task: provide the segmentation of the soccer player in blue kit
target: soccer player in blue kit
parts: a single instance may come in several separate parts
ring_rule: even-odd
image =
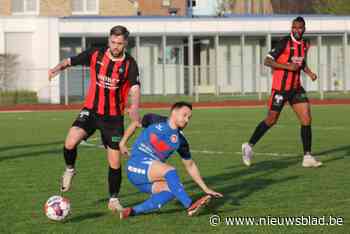
[[[188,143],[183,134],[182,131],[187,125],[192,115],[192,104],[184,102],[176,102],[171,108],[169,118],[153,114],[148,114],[143,117],[142,124],[145,128],[133,144],[130,157],[127,163],[127,173],[129,181],[142,192],[151,194],[150,198],[142,203],[132,207],[124,208],[120,213],[120,218],[125,219],[131,216],[151,212],[161,208],[164,205],[175,198],[186,208],[189,216],[192,216],[198,213],[199,209],[208,203],[212,197],[222,197],[223,195],[208,188],[201,176],[198,168],[191,156]],[[174,153],[172,152],[177,151],[181,157],[186,170],[191,177],[206,194],[206,195],[194,202],[192,200],[185,191],[175,168],[164,162]],[[128,140],[133,134],[137,128],[141,126],[140,122],[132,122],[128,128],[119,144],[121,153],[129,155],[126,145]]]

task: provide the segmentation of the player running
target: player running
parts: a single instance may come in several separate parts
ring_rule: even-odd
[[[125,219],[131,216],[148,213],[161,208],[164,205],[175,198],[187,209],[187,215],[192,216],[198,213],[199,209],[208,203],[212,196],[217,197],[222,197],[223,195],[208,188],[201,176],[198,168],[191,156],[188,143],[183,134],[182,131],[187,125],[192,115],[192,105],[185,102],[177,102],[171,108],[170,115],[168,118],[152,114],[145,115],[142,121],[142,126],[145,128],[133,144],[130,157],[127,163],[127,173],[129,181],[142,192],[150,194],[150,198],[140,204],[123,209],[120,213],[120,218]],[[175,168],[164,162],[173,154],[174,150],[178,152],[188,173],[192,178],[207,195],[203,196],[194,203],[185,191]],[[139,123],[135,122],[129,126],[120,142],[120,151],[124,154],[129,154],[128,150],[126,146],[128,140],[135,131],[137,127],[141,127]]]
[[[253,155],[253,147],[261,138],[277,121],[284,105],[288,101],[298,118],[301,125],[300,132],[303,146],[304,154],[302,165],[304,167],[320,167],[322,163],[311,155],[311,149],[312,137],[310,104],[305,91],[300,82],[300,74],[302,70],[309,76],[312,81],[317,80],[317,75],[311,71],[306,62],[306,59],[309,46],[309,42],[302,37],[305,31],[305,22],[302,17],[298,17],[293,20],[292,25],[291,33],[280,41],[269,53],[265,60],[265,65],[273,68],[273,75],[272,92],[268,104],[269,109],[267,117],[261,122],[257,126],[248,143],[242,144],[242,155],[243,162],[246,166],[250,166]]]

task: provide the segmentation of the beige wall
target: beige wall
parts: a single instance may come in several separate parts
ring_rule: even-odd
[[[0,9],[0,15],[3,16],[11,15],[11,0],[1,0]]]
[[[71,1],[69,0],[40,0],[40,15],[43,16],[67,16],[71,15]]]
[[[137,14],[137,10],[132,2],[128,0],[100,0],[99,5],[99,11],[100,9],[99,15],[104,16],[133,16]]]
[[[150,16],[167,16],[169,15],[168,8],[170,7],[166,7],[162,6],[162,0],[151,0],[153,1],[147,0],[139,0],[139,10],[141,13],[141,15]],[[173,0],[169,1],[171,2],[170,8],[177,8],[178,10],[177,14],[178,16],[182,16],[186,15],[186,0]]]
[[[252,0],[248,1],[244,0],[236,0],[233,5],[233,8],[232,13],[239,14],[272,14],[273,12],[271,0]],[[250,4],[247,3],[250,2]]]
[[[141,15],[145,15],[164,16],[169,15],[168,9],[169,7],[162,6],[162,0],[138,0],[138,6],[135,6],[134,1],[130,0],[99,0],[99,15],[104,16],[133,16],[137,15],[138,9],[141,13]],[[71,4],[71,0],[40,0],[40,16],[57,16],[59,17],[72,15]],[[186,15],[186,0],[171,0],[170,8],[174,8],[178,9],[177,15],[182,16]],[[0,9],[0,15],[11,15],[11,0],[1,0]]]

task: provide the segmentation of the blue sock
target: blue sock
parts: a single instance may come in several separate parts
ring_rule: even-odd
[[[133,207],[134,214],[147,213],[159,209],[165,204],[170,201],[174,198],[174,196],[171,192],[167,191],[163,191],[161,192],[156,194],[152,194],[150,198],[142,203]]]
[[[184,207],[187,208],[192,204],[192,200],[187,194],[184,189],[183,185],[182,185],[178,176],[176,170],[170,170],[164,176],[167,182],[169,188],[172,193],[176,198],[177,200],[181,202]]]

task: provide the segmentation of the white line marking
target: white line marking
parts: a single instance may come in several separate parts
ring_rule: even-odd
[[[205,154],[213,155],[214,154],[216,155],[221,154],[219,155],[226,154],[231,154],[240,155],[243,153],[241,152],[227,152],[219,151],[201,150],[191,150],[192,153]],[[298,156],[297,154],[281,153],[263,152],[254,152],[254,155],[270,156],[277,157],[289,157]],[[83,146],[84,146],[100,148],[104,148],[104,146],[102,145],[89,143],[85,141],[83,141],[79,144]]]

